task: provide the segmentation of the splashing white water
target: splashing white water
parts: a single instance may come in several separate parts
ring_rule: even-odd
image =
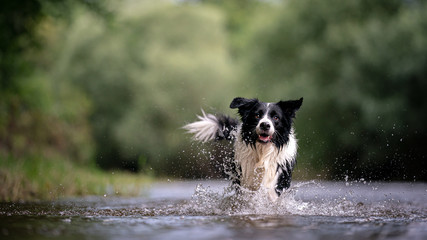
[[[267,215],[300,214],[307,211],[310,207],[308,203],[295,199],[295,194],[299,187],[309,184],[316,184],[313,182],[307,182],[303,183],[300,183],[285,192],[274,202],[269,199],[266,190],[252,191],[241,188],[237,190],[232,186],[225,187],[221,192],[211,190],[209,186],[206,187],[200,184],[196,187],[195,192],[191,198],[182,208],[183,212],[194,214],[211,215]]]
[[[407,208],[402,208],[401,201],[404,199],[398,199],[391,197],[382,198],[377,196],[373,199],[367,199],[355,194],[354,186],[349,187],[349,192],[342,192],[342,189],[334,187],[335,191],[340,191],[340,193],[332,194],[328,192],[329,186],[325,187],[320,183],[312,182],[300,182],[295,184],[285,192],[277,200],[273,202],[268,198],[268,194],[264,190],[255,191],[251,191],[244,189],[237,190],[231,186],[226,187],[220,191],[214,191],[208,186],[198,185],[190,200],[181,205],[179,213],[183,215],[291,215],[344,216],[365,217],[369,218],[382,217],[392,217],[415,218],[426,215],[424,213],[416,212],[416,204],[406,204]],[[313,191],[314,188],[318,193],[312,194],[304,199],[298,192],[308,190]],[[308,193],[303,192],[303,195]]]

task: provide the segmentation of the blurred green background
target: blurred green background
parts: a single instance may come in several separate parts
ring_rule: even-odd
[[[256,97],[264,101],[277,101],[304,97],[304,104],[297,114],[296,129],[300,147],[295,179],[345,179],[427,181],[427,100],[427,2],[419,0],[321,0],[268,0],[130,1],[87,1],[25,0],[2,2],[0,10],[0,161],[9,163],[1,165],[0,178],[6,178],[13,162],[24,163],[36,159],[70,162],[75,165],[111,170],[127,170],[157,177],[193,178],[219,177],[222,158],[229,157],[229,145],[192,143],[181,126],[196,119],[202,108],[209,113],[223,112],[238,117],[228,106],[234,97]]]

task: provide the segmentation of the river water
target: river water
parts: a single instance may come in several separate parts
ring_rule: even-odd
[[[427,183],[417,183],[351,182],[293,182],[293,186],[276,202],[269,201],[262,192],[246,192],[236,195],[226,181],[192,181],[188,182],[170,182],[156,183],[147,188],[144,195],[136,198],[125,198],[106,195],[72,199],[65,199],[47,202],[15,203],[0,203],[0,239],[187,239],[323,239],[427,239]]]

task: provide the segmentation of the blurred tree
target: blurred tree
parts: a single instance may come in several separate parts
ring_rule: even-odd
[[[76,5],[84,5],[97,12],[102,12],[101,3],[89,2],[82,0],[76,2],[70,1],[42,0],[25,0],[23,1],[2,1],[0,9],[0,142],[0,153],[7,155],[11,154],[17,156],[29,154],[46,154],[57,153],[76,160],[89,159],[90,150],[84,147],[76,146],[81,144],[90,142],[88,134],[84,135],[88,127],[85,123],[84,113],[88,110],[84,109],[75,113],[73,121],[63,120],[64,114],[69,116],[73,113],[62,111],[55,115],[54,102],[62,103],[73,94],[79,94],[70,90],[58,99],[54,98],[51,82],[41,69],[41,61],[36,57],[43,45],[39,31],[40,23],[51,16],[56,16],[60,19],[65,19]],[[73,130],[79,130],[80,135]],[[83,101],[81,106],[86,106]]]
[[[422,1],[348,1],[344,2],[336,0],[320,1],[286,1],[280,13],[274,17],[270,26],[259,30],[252,43],[259,45],[250,54],[251,69],[261,96],[305,97],[304,106],[298,115],[297,128],[301,140],[300,165],[311,168],[325,169],[320,174],[331,177],[340,178],[344,175],[354,178],[427,180],[427,171],[425,159],[427,151],[423,146],[427,139],[424,123],[427,119],[427,102],[425,97],[427,72],[425,67],[427,63],[427,29],[426,4]]]
[[[113,26],[106,26],[87,15],[83,14],[76,17],[77,21],[65,32],[54,75],[80,87],[93,102],[93,112],[91,119],[97,145],[97,162],[104,168],[124,167],[133,170],[143,167],[145,172],[151,165],[157,173],[186,172],[185,167],[181,164],[187,161],[188,155],[182,152],[189,143],[182,140],[184,132],[179,129],[188,120],[189,112],[192,120],[202,107],[204,99],[209,99],[210,107],[227,106],[232,98],[229,88],[232,83],[232,62],[228,52],[223,18],[220,12],[212,8],[198,5],[176,5],[169,3],[153,3],[143,2],[139,4],[121,5],[117,17],[118,21]],[[176,169],[164,167],[173,164]]]
[[[225,111],[234,96],[258,97],[265,101],[305,97],[304,107],[298,112],[297,130],[301,145],[299,168],[331,178],[340,178],[345,175],[353,178],[427,180],[426,153],[426,98],[427,28],[426,3],[422,1],[380,0],[341,1],[337,0],[241,1],[134,1],[126,2],[35,0],[2,3],[0,13],[0,152],[8,154],[54,153],[76,160],[89,159],[95,142],[97,163],[105,168],[125,167],[133,170],[154,168],[156,172],[188,177],[210,175],[210,154],[202,154],[212,148],[215,155],[226,155],[227,146],[190,145],[179,127],[193,119],[201,106],[210,112]],[[108,17],[108,8],[117,9],[114,20]],[[93,11],[107,18],[93,17]]]
[[[49,16],[55,16],[67,18],[76,4],[72,1],[44,0],[24,0],[19,2],[13,1],[5,1],[1,3],[0,14],[0,30],[2,33],[0,36],[0,89],[2,92],[13,91],[19,91],[18,80],[22,75],[29,75],[33,63],[28,61],[28,51],[33,50],[41,45],[37,33],[37,28],[42,20]],[[77,0],[76,3],[87,6],[90,9],[107,17],[108,13],[102,5],[96,1]],[[3,98],[8,95],[2,94]]]
[[[251,33],[251,30],[256,23],[259,13],[272,10],[271,3],[257,0],[200,0],[200,2],[209,6],[214,6],[224,13],[225,17],[225,24],[227,32],[227,36],[230,42],[230,50],[232,55],[236,60],[240,60],[244,56],[244,52],[248,50],[248,37]]]

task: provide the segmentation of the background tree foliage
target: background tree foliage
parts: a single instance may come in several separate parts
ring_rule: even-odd
[[[345,175],[355,178],[363,177],[373,179],[426,179],[426,150],[422,146],[426,141],[426,130],[422,123],[426,121],[426,98],[424,94],[426,87],[427,33],[425,12],[426,8],[424,2],[412,1],[342,1],[288,1],[272,23],[266,28],[260,30],[253,41],[259,47],[251,57],[253,67],[251,73],[263,97],[282,95],[295,97],[306,96],[304,106],[299,116],[297,127],[301,140],[301,162],[323,170],[327,176],[338,177]]]
[[[102,168],[120,168],[179,177],[210,176],[215,162],[228,155],[229,146],[194,145],[180,127],[195,118],[202,108],[209,112],[223,112],[235,114],[226,107],[235,96],[256,97],[266,101],[304,97],[305,101],[297,116],[296,126],[300,145],[297,175],[302,178],[322,177],[340,179],[344,177],[372,179],[427,180],[426,155],[426,103],[427,27],[426,4],[422,1],[377,0],[341,1],[336,0],[240,1],[187,1],[63,2],[25,1],[22,9],[11,3],[1,10],[2,35],[1,56],[0,149],[3,155],[50,154],[86,163],[95,162]],[[113,17],[98,17],[108,15],[106,9],[113,9]]]
[[[83,0],[73,1],[41,0],[26,0],[22,1],[3,1],[0,6],[0,145],[0,157],[6,157],[10,155],[20,158],[30,155],[40,155],[63,158],[70,158],[75,161],[88,163],[92,157],[90,127],[87,123],[89,101],[81,98],[77,107],[74,99],[80,99],[80,93],[72,88],[68,88],[58,94],[54,87],[56,80],[48,77],[46,69],[50,67],[49,59],[45,53],[49,52],[49,44],[45,44],[43,40],[49,41],[54,39],[45,39],[47,22],[51,22],[55,19],[68,19],[75,7],[83,7],[101,15],[107,15],[105,10],[100,4]]]
[[[194,115],[200,111],[200,102],[205,98],[211,106],[226,105],[228,99],[218,98],[217,93],[231,96],[232,91],[227,89],[232,79],[232,63],[228,52],[222,16],[216,9],[199,6],[177,6],[165,3],[157,4],[147,3],[136,9],[134,5],[122,6],[118,19],[112,26],[108,26],[92,18],[86,16],[76,17],[77,21],[65,32],[56,67],[55,77],[80,88],[92,100],[93,110],[91,121],[97,146],[97,162],[104,168],[124,167],[139,171],[140,164],[154,165],[157,171],[164,172],[162,168],[166,161],[172,161],[183,148],[183,133],[179,128],[184,124],[189,111]]]

